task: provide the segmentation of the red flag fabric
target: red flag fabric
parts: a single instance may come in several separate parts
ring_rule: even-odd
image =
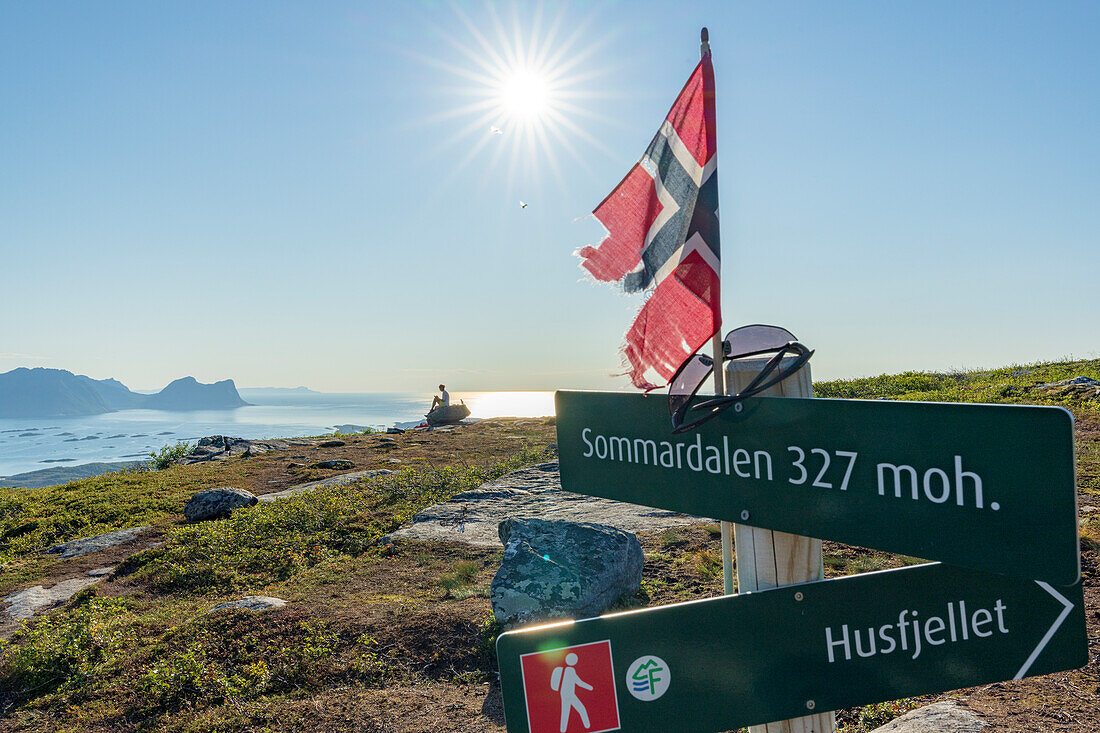
[[[616,283],[627,292],[648,292],[648,298],[627,333],[622,351],[634,386],[649,390],[667,383],[680,365],[720,329],[720,248],[718,222],[714,80],[710,52],[706,53],[688,80],[642,158],[593,212],[609,233],[599,245],[580,248],[582,266],[597,280]]]

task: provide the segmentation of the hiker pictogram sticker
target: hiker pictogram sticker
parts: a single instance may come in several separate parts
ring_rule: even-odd
[[[619,730],[620,725],[610,640],[590,643],[525,654],[520,658],[529,733],[598,733]]]

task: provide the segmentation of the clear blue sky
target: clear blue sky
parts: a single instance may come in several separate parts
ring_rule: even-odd
[[[49,365],[150,389],[189,373],[203,381],[234,377],[239,386],[307,386],[328,391],[427,391],[443,380],[454,389],[628,388],[616,352],[639,302],[582,280],[573,250],[601,239],[602,227],[586,216],[639,157],[698,58],[698,28],[709,25],[717,74],[725,326],[764,321],[785,325],[816,350],[816,379],[911,369],[971,368],[1100,353],[1100,256],[1100,4],[1088,2],[692,2],[627,2],[505,5],[369,2],[0,2],[0,369]],[[513,107],[478,109],[526,58],[550,81],[550,110],[529,118]]]

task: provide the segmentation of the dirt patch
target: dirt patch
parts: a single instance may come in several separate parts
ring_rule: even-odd
[[[525,443],[541,446],[556,442],[556,428],[552,419],[517,419],[499,418],[489,421],[457,425],[446,430],[410,431],[401,434],[352,436],[341,437],[344,446],[321,448],[317,440],[306,446],[291,446],[282,451],[275,451],[248,458],[227,459],[233,461],[248,460],[254,469],[243,487],[258,495],[279,491],[308,482],[355,471],[378,469],[398,470],[405,467],[456,465],[483,466]],[[355,467],[346,471],[292,467],[291,463],[311,464],[331,460],[349,460]]]

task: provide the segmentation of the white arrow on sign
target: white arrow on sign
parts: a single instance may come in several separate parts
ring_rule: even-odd
[[[1018,680],[1022,679],[1040,654],[1074,607],[1074,605],[1044,581],[1035,581],[1038,585],[1058,600],[1065,607],[1024,663],[1013,679]]]

